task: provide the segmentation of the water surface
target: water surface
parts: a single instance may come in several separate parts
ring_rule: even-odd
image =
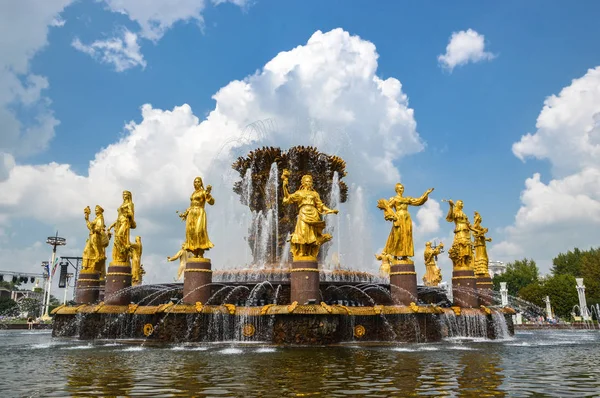
[[[272,396],[276,397],[319,396],[323,397],[356,396],[380,397],[395,396],[577,396],[600,396],[600,331],[539,331],[518,333],[513,339],[500,341],[451,339],[437,344],[397,344],[378,347],[350,344],[333,347],[285,348],[256,343],[243,345],[231,343],[155,347],[132,342],[98,341],[92,343],[69,339],[52,338],[49,331],[0,331],[0,390],[3,397],[128,396],[216,396]]]

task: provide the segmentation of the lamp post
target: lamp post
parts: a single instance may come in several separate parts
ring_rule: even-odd
[[[58,236],[58,230],[55,236],[48,237],[46,243],[53,247],[52,255],[50,264],[50,268],[53,267],[56,260],[56,254],[57,246],[62,246],[66,245],[66,239]],[[51,292],[52,282],[52,271],[53,270],[49,269],[47,294],[45,304],[44,313],[41,319],[45,321],[51,319],[49,315],[49,304]]]

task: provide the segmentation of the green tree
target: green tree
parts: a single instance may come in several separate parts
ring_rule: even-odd
[[[519,290],[518,295],[523,300],[530,302],[535,305],[543,308],[544,304],[543,298],[545,295],[544,288],[542,284],[538,282],[533,283],[528,285]]]
[[[0,297],[0,316],[15,316],[18,314],[19,310],[17,302],[7,297]]]
[[[557,274],[559,275],[554,275],[544,281],[543,288],[543,296],[549,296],[551,304],[556,315],[562,318],[569,318],[574,306],[578,304],[578,296],[577,294],[575,277],[568,274]]]
[[[32,298],[24,298],[20,300],[19,305],[21,312],[28,313],[30,316],[39,317],[41,314],[42,301],[38,299]]]
[[[581,275],[581,270],[584,253],[580,249],[576,248],[572,251],[568,251],[567,253],[561,253],[553,259],[553,266],[551,270],[553,275],[559,275],[566,274],[571,275],[577,277]]]
[[[586,288],[586,297],[588,298],[588,302],[592,301],[596,302],[600,301],[600,248],[593,248],[583,253],[580,272],[580,275],[573,275],[576,277],[583,277]]]
[[[535,262],[533,259],[528,259],[524,258],[523,260],[517,260],[508,264],[505,273],[495,276],[493,280],[494,290],[500,291],[500,282],[507,282],[508,291],[510,295],[517,295],[520,290],[533,283],[537,283],[539,280],[539,271]]]

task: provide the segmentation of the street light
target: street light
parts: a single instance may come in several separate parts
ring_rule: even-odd
[[[48,237],[46,243],[53,247],[52,258],[51,257],[50,267],[53,267],[56,260],[56,252],[57,246],[62,246],[66,245],[66,239],[58,236],[58,230],[55,236]],[[52,283],[52,273],[50,269],[49,269],[47,294],[45,304],[44,315],[42,316],[42,320],[47,320],[51,319],[49,315],[49,305],[50,295]]]

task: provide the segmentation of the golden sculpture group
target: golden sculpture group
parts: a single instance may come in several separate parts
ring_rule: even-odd
[[[130,241],[130,230],[136,228],[134,206],[131,192],[123,191],[123,204],[117,209],[117,220],[106,229],[104,218],[104,209],[97,204],[95,208],[95,217],[91,222],[89,218],[91,211],[89,206],[83,210],[89,234],[83,253],[83,273],[96,272],[104,281],[106,252],[113,230],[114,234],[111,265],[131,266],[133,285],[141,284],[142,276],[145,272],[141,261],[142,251],[141,237],[136,235],[134,243]],[[297,215],[294,231],[290,234],[290,248],[294,261],[316,261],[321,245],[332,239],[331,235],[323,232],[325,227],[322,215],[337,214],[338,210],[330,209],[323,203],[318,192],[314,189],[312,176],[308,173],[302,177],[300,187],[294,193],[289,190],[289,170],[283,169],[282,176],[283,206],[296,205]],[[389,275],[391,266],[398,264],[413,264],[414,248],[412,220],[407,206],[423,206],[434,189],[430,188],[418,198],[404,196],[404,186],[399,182],[395,187],[396,195],[387,200],[379,199],[376,206],[383,211],[385,220],[393,223],[383,251],[375,257],[382,262],[380,271],[383,276]],[[463,201],[442,200],[450,203],[446,221],[455,223],[453,243],[448,252],[454,270],[473,270],[477,277],[487,276],[489,263],[486,246],[488,229],[481,226],[481,216],[475,211],[473,226],[463,211]],[[208,236],[207,220],[205,204],[214,205],[215,201],[211,193],[212,187],[208,184],[205,188],[201,177],[196,177],[193,182],[194,190],[190,197],[190,206],[178,216],[186,223],[185,240],[177,254],[167,257],[168,261],[180,260],[177,280],[182,277],[187,261],[203,261],[205,252],[214,247]],[[437,257],[443,250],[443,242],[434,247],[431,242],[427,242],[424,253],[425,273],[423,281],[426,286],[438,286],[442,279],[441,271],[436,263]]]

